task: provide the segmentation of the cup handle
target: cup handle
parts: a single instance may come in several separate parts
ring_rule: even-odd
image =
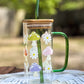
[[[64,65],[61,69],[53,70],[53,72],[61,72],[65,70],[67,66],[68,62],[68,58],[69,50],[69,43],[68,38],[66,34],[62,32],[51,32],[52,35],[60,35],[64,37],[65,37],[66,43],[66,50],[65,57],[65,61]]]

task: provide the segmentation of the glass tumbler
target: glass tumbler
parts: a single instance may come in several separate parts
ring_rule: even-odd
[[[24,48],[24,56],[25,60],[24,62],[25,76],[28,76],[28,80],[29,84],[52,84],[52,72],[60,72],[66,69],[68,61],[68,47],[69,49],[68,45],[69,46],[68,42],[68,38],[66,34],[62,32],[52,32],[52,28],[54,20],[52,19],[27,19],[23,21],[23,32]],[[53,54],[53,41],[52,41],[53,39],[53,35],[61,35],[65,37],[66,43],[66,51],[65,62],[63,68],[55,70],[52,69],[52,65],[51,58]]]

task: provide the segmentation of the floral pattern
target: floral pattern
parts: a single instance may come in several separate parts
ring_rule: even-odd
[[[51,34],[50,34],[46,31],[42,36],[42,38],[46,45],[47,44],[51,42]]]
[[[30,50],[30,56],[32,59],[36,59],[38,56],[38,52],[37,47],[32,47]]]
[[[25,35],[24,36],[24,43],[28,44],[27,43],[27,39],[28,40],[32,42],[31,44],[32,48],[30,50],[30,58],[35,59],[39,58],[38,57],[38,53],[37,42],[38,39],[39,41],[40,37],[37,33],[33,31],[29,36]],[[44,61],[43,66],[45,70],[46,73],[50,73],[52,71],[51,60],[51,56],[53,53],[53,48],[52,50],[51,46],[47,46],[42,52],[42,55],[46,56],[46,60]],[[35,72],[34,74],[34,76],[38,76],[38,74],[36,72],[40,71],[41,70],[41,66],[36,63],[32,63],[32,64],[29,69],[29,71],[34,72]],[[51,34],[50,34],[46,31],[42,36],[42,38],[45,43],[45,45],[48,45],[49,42],[50,44],[51,40]],[[28,56],[28,52],[27,48],[25,48],[25,52],[24,53],[25,57]]]
[[[43,55],[47,57],[43,64],[43,66],[45,70],[46,73],[50,73],[52,71],[51,60],[51,56],[53,53],[53,48],[52,50],[51,46],[47,46],[42,52],[42,56]],[[51,41],[51,34],[50,34],[46,31],[42,36],[42,38],[45,43],[45,45],[48,45]]]
[[[48,73],[50,73],[52,70],[52,66],[51,65],[47,65],[45,68],[45,72]]]
[[[31,43],[32,47],[30,50],[30,56],[32,59],[36,59],[38,56],[37,41],[38,39],[39,41],[40,37],[37,33],[33,31],[28,37],[28,40],[32,41],[32,45]]]

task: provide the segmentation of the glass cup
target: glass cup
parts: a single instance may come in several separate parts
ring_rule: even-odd
[[[24,48],[24,56],[25,60],[24,62],[25,76],[28,76],[28,80],[29,84],[51,84],[52,82],[52,72],[60,72],[65,70],[67,66],[68,60],[68,53],[69,47],[68,38],[66,34],[62,32],[52,32],[53,21],[55,20],[52,19],[27,19],[29,20],[24,20],[23,23],[23,32]],[[51,58],[53,55],[53,40],[52,42],[53,38],[53,35],[60,35],[65,37],[66,43],[66,51],[65,62],[63,68],[55,70],[52,69],[52,65]]]

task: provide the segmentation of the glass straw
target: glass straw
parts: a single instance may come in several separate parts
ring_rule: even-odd
[[[41,41],[39,39],[37,42],[38,51],[38,55],[39,59],[38,57],[39,61],[39,65],[41,66],[42,70],[40,72],[40,82],[43,83],[44,83],[43,72],[42,57],[41,48]],[[39,19],[39,1],[41,0],[37,0],[36,4],[35,15],[35,19]],[[36,31],[40,36],[41,34],[40,33],[40,29],[37,29]]]

